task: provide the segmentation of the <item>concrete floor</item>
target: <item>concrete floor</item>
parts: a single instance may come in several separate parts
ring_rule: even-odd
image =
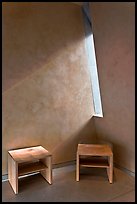
[[[53,169],[53,184],[51,185],[47,183],[43,177],[39,174],[32,175],[24,178],[19,178],[19,194],[15,195],[8,181],[2,182],[2,202],[135,202],[135,178],[129,175],[117,168],[114,168],[114,184],[109,184],[106,169],[92,168],[84,168],[80,170],[81,174],[80,175],[80,181],[78,182],[75,181],[75,165],[69,165],[69,166]]]

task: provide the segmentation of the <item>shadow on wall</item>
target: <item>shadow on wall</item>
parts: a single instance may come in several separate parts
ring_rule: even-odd
[[[2,28],[3,52],[3,66],[4,68],[2,73],[3,91],[7,90],[40,68],[44,65],[52,61],[59,55],[59,62],[64,58],[71,60],[73,62],[79,60],[80,55],[74,47],[69,45],[76,44],[80,41],[84,40],[84,33],[82,21],[82,16],[81,9],[76,5],[72,5],[69,3],[64,2],[60,3],[39,2],[14,2],[8,3],[4,2],[2,6]]]
[[[71,161],[76,159],[75,154],[76,156],[77,147],[78,143],[97,143],[96,136],[95,128],[94,124],[94,120],[92,117],[91,119],[87,121],[83,127],[77,131],[78,132],[74,134],[64,141],[60,143],[52,150],[53,160],[53,164],[55,164],[55,161],[60,161],[60,163],[66,162],[67,161]],[[64,156],[65,154],[65,161],[63,160]],[[71,152],[70,150],[71,147]]]

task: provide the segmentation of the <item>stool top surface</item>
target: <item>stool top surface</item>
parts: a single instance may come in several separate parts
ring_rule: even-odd
[[[33,161],[45,158],[47,156],[51,156],[51,155],[48,150],[47,150],[41,146],[33,146],[35,147],[21,148],[22,149],[9,150],[8,152],[15,161],[19,163],[31,161]]]
[[[78,155],[82,155],[97,156],[112,156],[113,154],[113,153],[109,145],[105,144],[78,144],[78,146],[77,151]]]

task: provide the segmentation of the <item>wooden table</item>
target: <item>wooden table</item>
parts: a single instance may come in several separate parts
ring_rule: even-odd
[[[105,144],[78,144],[76,160],[76,181],[79,181],[80,168],[81,166],[86,167],[93,167],[106,168],[107,170],[108,178],[110,183],[113,183],[113,153],[109,145]]]
[[[8,176],[9,182],[11,185],[16,195],[17,193],[18,195],[18,177],[21,176],[32,173],[36,172],[40,172],[42,176],[46,179],[49,184],[52,184],[52,156],[46,149],[41,146],[37,146],[33,147],[25,148],[13,150],[8,151]]]

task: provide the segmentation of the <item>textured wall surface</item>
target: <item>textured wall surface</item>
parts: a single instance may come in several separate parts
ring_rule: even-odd
[[[116,163],[125,168],[131,171],[135,172],[135,47],[134,49],[135,41],[135,5],[133,1],[132,3],[126,2],[120,3],[122,2],[96,3],[94,2],[90,4],[95,43],[97,60],[101,92],[103,108],[104,118],[95,118],[95,124],[97,132],[98,139],[104,139],[113,143],[114,151],[114,159]]]
[[[3,76],[2,117],[3,122],[2,137],[2,158],[3,156],[2,166],[3,174],[7,174],[7,151],[11,149],[37,145],[42,145],[50,151],[53,155],[53,163],[58,163],[75,160],[77,143],[82,139],[86,141],[92,141],[95,137],[93,120],[91,118],[93,114],[93,109],[91,87],[88,68],[87,70],[87,61],[84,38],[84,29],[81,8],[77,5],[66,3],[12,3],[2,3],[2,21],[3,61]]]

